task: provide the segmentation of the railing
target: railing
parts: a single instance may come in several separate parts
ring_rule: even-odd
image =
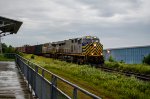
[[[0,54],[1,55],[7,58],[14,59],[15,59],[15,55],[17,54],[13,53],[2,53],[4,54]]]
[[[28,82],[28,84],[34,92],[36,96],[40,99],[77,99],[81,98],[90,99],[101,99],[101,98],[85,90],[70,82],[62,78],[47,70],[37,65],[22,57],[18,55],[16,55],[16,63],[25,77]],[[67,94],[61,90],[60,89],[58,86],[61,86],[62,82],[63,83],[67,84],[67,86],[71,86],[67,88],[72,89],[72,94],[70,95]],[[84,94],[85,97],[81,96],[83,97],[78,96],[81,94]]]

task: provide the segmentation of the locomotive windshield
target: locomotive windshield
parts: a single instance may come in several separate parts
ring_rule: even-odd
[[[92,39],[83,39],[83,43],[88,44],[92,43]]]
[[[94,38],[93,40],[92,38],[92,42],[99,42],[99,39],[98,38]]]
[[[83,41],[84,44],[88,44],[96,42],[99,42],[99,39],[97,38],[84,38]]]

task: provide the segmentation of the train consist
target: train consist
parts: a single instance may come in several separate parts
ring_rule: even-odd
[[[30,46],[17,47],[16,49],[17,51],[29,54],[41,55],[42,56],[53,58],[64,60],[69,62],[73,62],[81,64],[85,64],[89,63],[94,64],[102,64],[104,63],[103,52],[103,46],[100,42],[99,38],[98,38],[94,36],[84,36],[86,37],[77,38],[61,41],[49,43],[42,44],[38,45]]]

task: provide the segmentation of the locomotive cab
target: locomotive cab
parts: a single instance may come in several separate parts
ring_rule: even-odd
[[[103,51],[103,46],[100,42],[99,38],[90,36],[87,36],[83,38],[82,47],[82,54],[85,55],[86,59],[89,63],[98,64],[103,64],[104,62],[102,51]]]
[[[83,43],[81,44],[88,44],[96,42],[99,43],[100,40],[98,40],[100,39],[96,37],[86,36],[87,37],[83,38]]]

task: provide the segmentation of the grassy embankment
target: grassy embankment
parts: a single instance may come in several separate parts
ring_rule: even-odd
[[[107,67],[122,71],[126,71],[138,73],[143,74],[150,75],[150,65],[144,64],[128,64],[116,62],[107,62],[109,61],[105,62],[105,66],[107,66]]]
[[[25,58],[29,59],[33,62],[58,75],[70,81],[87,90],[103,98],[114,99],[121,99],[119,98],[128,99],[149,99],[150,97],[150,93],[149,95],[150,89],[150,82],[146,82],[142,81],[139,80],[134,77],[128,77],[115,73],[109,73],[99,70],[98,70],[87,65],[79,65],[62,61],[37,56],[36,55],[34,59],[31,59],[31,54],[29,55],[24,55]],[[62,86],[64,85],[59,86],[60,88],[66,92],[71,94],[69,88],[70,90],[70,87],[66,85]],[[81,97],[83,98],[82,95]]]

